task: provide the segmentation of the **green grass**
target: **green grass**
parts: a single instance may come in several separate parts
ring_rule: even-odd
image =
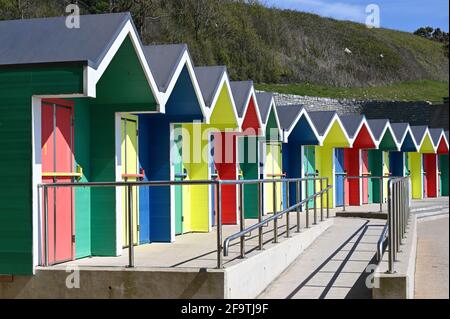
[[[367,99],[386,100],[409,101],[429,101],[433,103],[442,103],[442,98],[449,96],[449,84],[445,82],[426,80],[421,81],[414,81],[397,83],[392,85],[386,86],[359,88],[349,88],[324,86],[307,83],[287,84],[257,84],[256,87],[259,90],[289,94],[321,97],[343,99]]]

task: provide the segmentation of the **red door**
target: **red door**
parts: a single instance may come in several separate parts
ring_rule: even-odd
[[[236,136],[232,133],[215,133],[214,136],[214,162],[218,175],[218,179],[223,180],[237,180],[237,167],[236,144]],[[222,185],[222,224],[237,224],[237,189],[236,185]]]
[[[426,196],[431,197],[437,197],[438,186],[437,175],[437,155],[435,154],[424,154],[425,183],[424,187],[426,187]]]
[[[42,103],[42,177],[43,183],[72,183],[74,162],[73,143],[74,130],[73,129],[73,105],[70,101],[58,100],[44,100]],[[72,260],[74,255],[74,198],[72,188],[64,187],[58,188],[48,188],[47,235],[48,262],[51,264]],[[43,221],[45,221],[45,216],[43,216]]]
[[[363,150],[361,151],[362,163],[362,176],[368,176],[370,175],[369,170],[369,161],[368,152],[367,150]],[[369,200],[369,180],[368,178],[364,178],[363,180],[362,178],[362,204],[368,204]]]

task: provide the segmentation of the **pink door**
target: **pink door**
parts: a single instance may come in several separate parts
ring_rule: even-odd
[[[42,177],[43,183],[68,183],[72,182],[73,176],[74,160],[73,145],[73,105],[70,101],[56,100],[46,100],[42,102]],[[43,225],[48,230],[47,239],[48,259],[49,264],[61,263],[65,261],[72,260],[74,255],[74,203],[73,188],[61,187],[59,188],[48,188],[47,217],[47,223]],[[45,216],[43,216],[43,221],[45,221]]]
[[[362,175],[364,176],[368,176],[370,175],[369,170],[369,162],[368,151],[366,150],[362,150],[362,155],[361,153],[362,161]],[[369,179],[365,178],[362,181],[362,204],[368,204],[369,200]]]

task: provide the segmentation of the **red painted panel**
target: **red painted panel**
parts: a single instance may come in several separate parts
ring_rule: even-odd
[[[361,150],[362,170],[362,175],[369,175],[369,162],[368,151],[366,150]],[[368,204],[369,200],[369,179],[363,179],[362,182],[362,204]]]
[[[221,180],[237,180],[237,173],[236,138],[236,134],[232,133],[215,133],[214,143],[214,159],[215,167],[218,173],[218,178]],[[237,193],[237,189],[236,185],[222,185],[222,220],[223,224],[237,224],[237,218],[236,213],[237,211],[237,203],[236,199]]]
[[[424,169],[426,173],[425,178],[425,188],[427,197],[437,197],[437,193],[438,189],[437,184],[438,183],[437,178],[437,155],[435,154],[424,154]]]
[[[359,149],[344,149],[344,158],[345,168],[348,176],[360,176],[360,169],[359,171],[360,164],[359,153]],[[358,206],[360,205],[360,179],[347,179],[348,182],[346,186],[346,204]]]
[[[243,135],[253,136],[255,135],[259,135],[259,130],[260,132],[261,128],[259,124],[256,108],[253,97],[251,97],[250,100],[247,110],[246,115],[245,113],[244,118],[242,126]]]
[[[353,147],[353,148],[357,148],[361,149],[363,148],[367,149],[374,148],[376,147],[375,142],[372,138],[366,125],[364,123],[363,126],[359,132],[354,142]]]
[[[72,173],[74,160],[73,151],[73,130],[72,123],[73,109],[70,105],[70,100],[65,103],[59,103],[62,100],[44,100],[42,107],[42,171],[45,173]],[[73,259],[74,253],[74,245],[72,241],[74,219],[73,218],[73,190],[69,188],[50,188],[48,192],[48,219],[47,223],[48,235],[48,251],[49,263],[52,264]],[[67,183],[72,181],[70,177],[43,177],[43,183]]]
[[[437,150],[437,154],[448,154],[449,152],[449,150],[446,143],[442,137],[441,139],[438,146]]]

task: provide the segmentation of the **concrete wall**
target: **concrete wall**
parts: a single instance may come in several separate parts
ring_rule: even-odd
[[[368,119],[387,118],[394,122],[402,122],[407,121],[412,125],[427,125],[434,128],[440,128],[449,129],[449,107],[448,102],[445,104],[433,105],[425,101],[410,102],[406,101],[390,101],[368,100],[340,99],[335,99],[303,96],[274,93],[275,100],[278,105],[299,104],[304,105],[306,109],[312,111],[335,110],[340,114],[346,114],[353,113],[364,114]]]

